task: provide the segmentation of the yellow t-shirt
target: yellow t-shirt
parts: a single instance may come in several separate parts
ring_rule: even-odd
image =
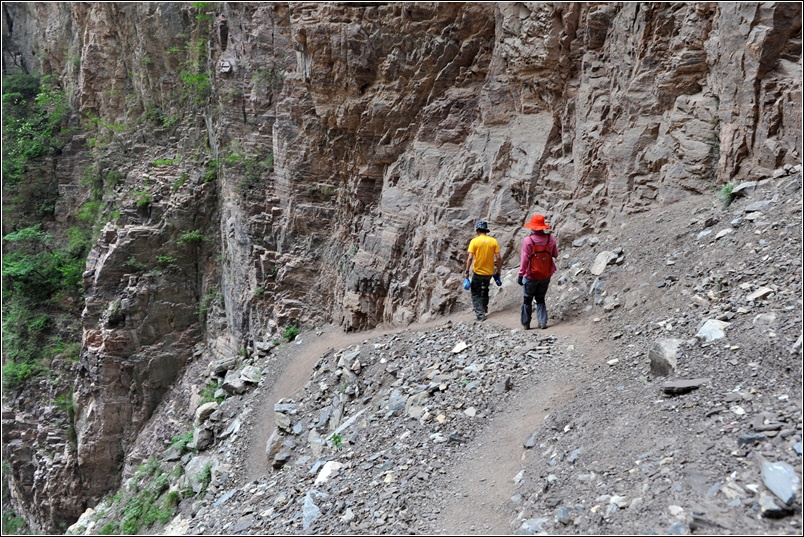
[[[468,252],[474,255],[473,266],[473,270],[476,274],[488,276],[493,275],[495,271],[494,254],[500,252],[499,246],[497,240],[487,235],[479,235],[470,241]]]

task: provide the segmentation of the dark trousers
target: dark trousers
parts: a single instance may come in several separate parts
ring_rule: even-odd
[[[529,280],[523,277],[523,302],[521,310],[521,324],[529,329],[532,318],[532,303],[535,298],[536,306],[536,315],[539,326],[547,326],[548,316],[545,300],[546,294],[550,283],[550,279],[544,280]]]
[[[490,275],[486,276],[477,274],[473,272],[471,283],[471,292],[473,308],[477,320],[484,320],[488,310],[489,296],[489,289],[492,276]]]

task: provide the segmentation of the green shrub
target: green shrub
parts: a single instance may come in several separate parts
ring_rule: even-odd
[[[143,116],[145,120],[149,121],[158,125],[163,125],[166,117],[160,109],[154,106],[146,111]]]
[[[299,328],[295,325],[291,325],[286,327],[283,333],[283,337],[289,342],[294,340],[299,333]]]
[[[147,462],[143,464],[138,467],[136,473],[138,478],[149,477],[161,474],[161,467],[158,459],[152,456]]]
[[[733,201],[735,196],[734,196],[733,192],[735,185],[731,183],[724,184],[719,193],[719,198],[720,198],[724,208],[727,208]]]
[[[43,232],[40,225],[18,230],[3,237],[8,244],[7,250],[2,259],[2,272],[4,291],[38,301],[50,299],[63,290],[75,291],[76,282],[80,280],[84,265],[83,251],[71,248],[67,250],[54,250],[50,234]],[[10,298],[8,293],[3,299]]]
[[[181,498],[179,492],[174,490],[168,492],[165,499],[165,506],[175,508],[179,503]],[[169,520],[162,520],[163,523],[165,523]]]
[[[79,359],[80,355],[81,343],[71,342],[56,341],[52,347],[52,352],[54,355],[59,354],[63,355],[64,359],[71,363],[75,363]]]
[[[89,187],[92,198],[92,201],[101,201],[103,194],[103,179],[94,166],[88,166],[79,180],[80,185]]]
[[[2,368],[2,383],[5,388],[10,389],[21,387],[30,379],[42,373],[43,371],[42,367],[32,362],[17,362],[10,359],[6,363]]]
[[[203,23],[210,23],[213,19],[213,15],[207,12],[210,7],[214,7],[214,3],[210,2],[191,2],[191,7],[197,11],[196,16],[197,20]]]
[[[177,258],[173,256],[161,255],[157,255],[156,257],[156,261],[161,265],[169,265],[174,264],[177,260]]]
[[[250,188],[257,184],[264,173],[272,171],[273,167],[273,155],[269,153],[265,158],[260,159],[258,155],[252,154],[245,149],[239,142],[234,141],[228,145],[226,155],[222,160],[226,166],[231,168],[242,178],[237,186],[238,190],[245,190]]]
[[[79,220],[91,225],[96,221],[100,213],[101,207],[101,201],[86,201],[78,210],[76,216]]]
[[[105,184],[107,188],[112,189],[120,183],[123,178],[122,173],[116,170],[112,170],[107,173],[106,177]]]
[[[59,341],[64,322],[54,322],[57,318],[75,317],[80,313],[83,277],[90,240],[89,229],[100,213],[103,182],[93,167],[88,167],[80,182],[91,190],[90,202],[76,212],[79,227],[69,228],[63,233],[49,233],[44,226],[53,219],[59,195],[55,176],[48,167],[43,167],[44,158],[58,153],[73,133],[67,128],[71,105],[66,94],[58,87],[56,78],[31,75],[15,75],[2,78],[3,107],[2,186],[4,221],[13,231],[3,237],[2,275],[2,330],[3,352],[2,385],[8,388],[24,387],[30,380],[49,372],[51,361],[64,347]]]
[[[67,97],[56,85],[55,78],[50,76],[40,79],[34,75],[13,75],[3,79],[2,87],[3,117],[2,172],[4,185],[17,183],[23,178],[28,162],[61,149],[66,141],[66,125],[70,109]]]
[[[15,512],[11,511],[5,511],[2,516],[2,535],[13,535],[22,534],[21,530],[26,526],[24,519],[16,516]]]
[[[134,272],[143,272],[147,268],[134,257],[135,256],[130,256],[124,264],[126,268]]]
[[[136,202],[136,206],[139,208],[147,207],[151,201],[151,195],[146,191],[135,191]]]
[[[203,404],[214,401],[218,403],[222,403],[225,397],[215,397],[215,393],[217,392],[218,388],[218,384],[214,381],[209,381],[201,392],[201,404]],[[192,433],[190,433],[191,437],[192,439]]]
[[[266,89],[280,85],[284,79],[284,75],[281,71],[271,68],[272,69],[258,70],[253,73],[251,78],[252,86],[257,89]]]
[[[201,300],[199,307],[199,317],[202,322],[206,319],[209,309],[212,305],[215,299],[220,297],[220,289],[217,287],[212,287],[208,292]]]
[[[179,450],[179,452],[183,454],[186,451],[188,451],[187,445],[191,443],[193,439],[193,431],[188,431],[188,432],[178,435],[173,436],[171,440],[171,448],[175,448]]]
[[[33,329],[35,325],[32,321],[39,315],[41,310],[32,307],[29,303],[17,295],[6,300],[3,305],[2,331],[3,349],[4,355],[8,360],[3,369],[3,382],[8,382],[10,378],[16,380],[28,378],[37,372],[33,368],[33,364],[39,356],[39,350],[44,344],[43,334]]]
[[[164,116],[162,120],[162,124],[164,128],[169,128],[176,124],[179,120],[181,116],[175,115],[171,115],[167,116]]]
[[[196,243],[206,242],[208,239],[198,230],[186,230],[181,233],[177,241],[179,244]]]
[[[218,171],[220,167],[220,162],[217,160],[212,160],[208,165],[208,169],[204,174],[203,179],[204,183],[208,183],[217,179],[218,175]]]
[[[56,397],[54,401],[55,406],[64,412],[71,414],[74,410],[74,405],[72,392],[68,394],[62,394]]]
[[[38,76],[26,73],[19,73],[10,75],[4,78],[2,84],[3,94],[4,98],[8,96],[10,101],[18,104],[23,103],[34,98],[39,93],[40,87],[40,81]]]

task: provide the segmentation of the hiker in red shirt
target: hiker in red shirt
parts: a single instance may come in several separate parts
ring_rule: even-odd
[[[557,240],[545,231],[551,227],[546,225],[544,216],[536,213],[524,227],[531,229],[531,234],[524,239],[521,252],[521,260],[517,283],[523,286],[523,304],[521,310],[520,320],[524,330],[529,330],[532,317],[532,301],[536,300],[536,315],[539,328],[543,329],[547,328],[548,315],[545,300],[551,277],[556,271],[554,259],[558,257]]]

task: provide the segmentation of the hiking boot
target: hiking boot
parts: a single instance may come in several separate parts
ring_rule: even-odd
[[[547,324],[545,323],[540,323],[539,326],[540,329],[545,329],[547,328]]]
[[[523,324],[521,325],[523,330],[529,330],[532,328],[528,325]]]

